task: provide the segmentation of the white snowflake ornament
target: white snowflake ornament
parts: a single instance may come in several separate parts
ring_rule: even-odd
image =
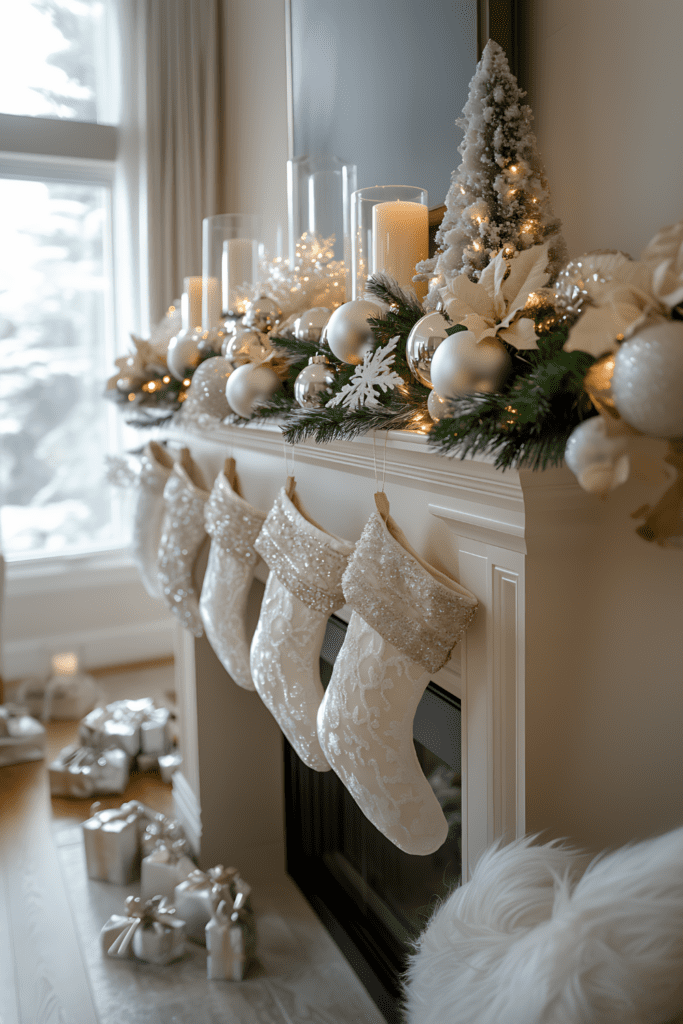
[[[389,341],[386,346],[378,348],[371,352],[366,352],[362,363],[357,368],[351,380],[341,388],[340,392],[326,403],[327,407],[338,405],[351,409],[359,409],[363,407],[380,408],[380,403],[375,389],[379,389],[383,394],[403,383],[402,377],[391,369],[395,356],[395,350],[400,337],[396,336]]]

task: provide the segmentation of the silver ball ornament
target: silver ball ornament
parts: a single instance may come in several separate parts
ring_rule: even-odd
[[[494,338],[484,338],[479,342],[471,331],[462,331],[447,337],[437,348],[432,358],[431,377],[433,387],[442,398],[453,399],[478,392],[491,393],[500,389],[508,375],[511,367],[511,359],[503,344]]]
[[[572,432],[565,447],[565,462],[577,478],[581,487],[588,492],[603,496],[628,479],[630,468],[626,436],[609,436],[607,420],[600,416],[596,416],[582,422]]]
[[[302,313],[296,320],[294,324],[294,333],[295,337],[298,341],[317,343],[320,339],[322,332],[330,318],[332,311],[326,307],[315,307]]]
[[[221,419],[225,418],[231,411],[226,396],[226,387],[227,381],[232,371],[232,366],[224,357],[216,356],[205,360],[199,364],[192,377],[190,387],[187,392],[183,408],[184,413],[205,414]]]
[[[226,398],[231,408],[240,416],[244,418],[249,418],[261,404],[265,403],[281,385],[278,375],[267,365],[245,364],[236,368],[229,376],[226,387]]]
[[[406,357],[410,370],[419,382],[431,388],[432,384],[430,371],[432,359],[435,351],[446,337],[450,324],[439,311],[430,313],[418,320],[409,333],[406,345]]]
[[[449,399],[442,398],[433,388],[429,394],[427,402],[428,413],[433,421],[437,422],[441,419],[453,415],[454,407],[453,402]]]
[[[187,376],[187,371],[193,369],[199,364],[201,357],[200,345],[203,339],[203,333],[191,329],[185,333],[171,338],[168,347],[166,358],[169,371],[176,379],[182,381]]]
[[[325,396],[330,393],[335,377],[335,370],[323,355],[315,355],[309,359],[308,365],[302,369],[295,380],[294,389],[295,400],[303,409],[311,409],[318,408],[324,404]]]
[[[247,303],[243,319],[245,326],[266,332],[272,329],[282,317],[282,311],[275,301],[267,296],[260,296]]]
[[[325,328],[326,339],[330,349],[335,356],[344,363],[355,365],[362,363],[365,353],[373,351],[375,344],[368,318],[380,316],[384,311],[384,307],[370,300],[356,299],[339,306],[331,315]]]
[[[231,362],[234,369],[247,363],[261,363],[273,350],[267,335],[255,329],[245,329],[232,336],[225,344],[224,353],[225,358]]]
[[[669,320],[641,328],[633,337],[621,344],[615,358],[611,387],[612,398],[621,417],[634,428],[650,436],[672,439],[683,437],[683,321]]]

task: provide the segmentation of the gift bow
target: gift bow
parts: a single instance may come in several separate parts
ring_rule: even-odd
[[[202,889],[209,888],[213,891],[216,888],[222,888],[230,885],[233,881],[239,877],[237,869],[232,867],[224,868],[223,865],[218,865],[205,872],[200,869],[196,869],[192,871],[186,880],[189,884],[187,886],[187,891],[197,891]]]
[[[182,827],[176,820],[160,815],[154,820],[148,823],[142,836],[142,842],[143,852],[145,856],[149,855],[162,847],[176,851],[176,860],[180,855],[189,853],[188,845]],[[182,849],[178,844],[183,844]]]
[[[166,897],[155,896],[145,901],[140,896],[128,896],[124,905],[129,922],[108,950],[108,955],[123,958],[127,956],[130,944],[136,931],[140,927],[153,927],[159,934],[174,921],[175,908],[167,901]]]
[[[90,766],[98,761],[101,755],[90,747],[78,747],[72,749],[67,755],[63,750],[60,756],[63,767],[71,771],[83,767]]]
[[[161,840],[147,856],[151,857],[158,863],[176,864],[184,857],[189,856],[189,846],[187,840],[183,838],[170,843],[166,840]]]

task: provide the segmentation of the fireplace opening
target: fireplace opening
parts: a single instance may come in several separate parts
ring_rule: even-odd
[[[384,837],[364,816],[333,771],[318,773],[306,767],[285,740],[285,801],[287,869],[349,961],[387,1021],[400,1024],[400,981],[412,943],[424,926],[435,905],[459,883],[461,875],[461,710],[459,700],[431,681],[417,709],[413,734],[417,758],[444,812],[449,827],[446,841],[433,855],[422,857],[405,854]],[[327,687],[335,660],[345,637],[346,623],[333,615],[328,623],[320,661],[322,683]]]

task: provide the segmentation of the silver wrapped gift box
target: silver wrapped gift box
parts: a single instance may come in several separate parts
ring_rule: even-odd
[[[25,714],[21,708],[10,705],[0,705],[0,767],[13,764],[39,760],[44,759],[45,737],[45,730],[42,724],[35,719]]]
[[[207,975],[208,979],[238,981],[242,981],[255,955],[256,943],[256,933],[245,912],[245,898],[239,892],[232,905],[232,911],[229,910],[229,904],[222,900],[214,907],[211,919],[206,927],[207,967]]]
[[[143,857],[141,867],[141,895],[147,899],[158,895],[173,899],[176,886],[185,879],[195,869],[195,865],[189,855],[189,846],[185,838],[172,842],[162,841],[148,854]]]
[[[251,887],[241,878],[237,869],[233,867],[224,868],[222,864],[205,872],[198,869],[192,871],[185,880],[175,887],[174,901],[177,911],[186,924],[187,937],[203,945],[206,941],[205,932],[206,926],[211,919],[213,908],[221,901],[225,901],[228,906],[232,906],[239,891],[242,893],[242,900],[246,913],[253,917],[250,900]]]
[[[102,809],[98,802],[92,805],[90,818],[82,824],[88,876],[92,879],[120,884],[126,884],[139,878],[141,854],[141,836],[147,825],[165,817],[138,801],[130,801],[117,808]]]
[[[132,757],[142,754],[157,756],[165,754],[171,748],[173,739],[172,716],[168,708],[157,706],[152,698],[144,698],[137,700],[124,700],[113,702],[104,707],[96,708],[83,718],[79,726],[79,737],[82,743],[100,750],[115,748],[123,749]]]
[[[112,915],[102,928],[101,937],[103,954],[119,959],[134,958],[150,963],[167,964],[183,956],[185,945],[185,923],[176,915],[175,910],[164,898],[156,897],[146,901],[138,897],[131,896],[126,899],[126,915]]]
[[[64,748],[49,766],[49,774],[50,788],[52,796],[70,797],[91,797],[95,795],[120,794],[125,790],[130,776],[131,758],[124,750],[112,749],[100,752],[91,748],[72,745]]]

